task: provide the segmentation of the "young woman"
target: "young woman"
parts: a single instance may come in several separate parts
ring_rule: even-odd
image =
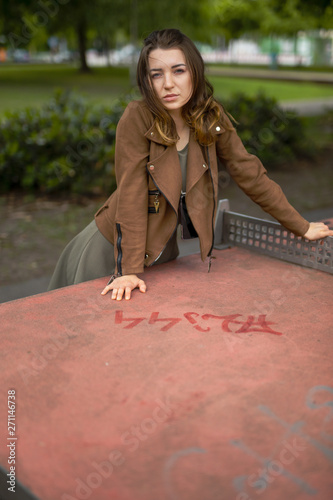
[[[212,86],[205,80],[203,59],[192,41],[178,30],[166,29],[152,32],[145,40],[137,66],[137,80],[143,99],[129,104],[117,126],[115,162],[117,189],[96,214],[94,221],[67,245],[58,263],[50,284],[51,289],[113,274],[102,294],[112,293],[112,300],[130,299],[132,290],[138,287],[141,292],[146,292],[146,284],[138,275],[143,273],[145,267],[177,258],[177,226],[180,221],[185,232],[199,237],[202,260],[211,256],[214,236],[214,222],[217,204],[219,158],[242,190],[284,226],[295,234],[313,240],[333,235],[324,223],[309,223],[289,204],[280,187],[268,177],[259,159],[246,151],[222,106],[214,99]]]

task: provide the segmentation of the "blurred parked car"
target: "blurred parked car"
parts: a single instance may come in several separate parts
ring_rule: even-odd
[[[118,65],[127,65],[132,63],[134,58],[135,62],[138,58],[140,52],[138,48],[131,44],[128,44],[121,48],[122,49],[117,49],[110,52],[110,60],[111,64]]]
[[[9,49],[7,54],[7,58],[9,61],[20,62],[20,63],[25,62],[29,62],[30,60],[30,55],[28,51],[24,49],[19,49],[11,50]]]
[[[51,61],[56,63],[73,62],[75,59],[75,55],[70,51],[66,50],[58,53],[52,54],[51,59]]]

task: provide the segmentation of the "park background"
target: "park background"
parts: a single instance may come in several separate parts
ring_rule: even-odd
[[[138,97],[135,81],[135,65],[143,39],[153,30],[168,27],[179,28],[195,40],[206,62],[208,78],[214,86],[216,96],[238,122],[237,129],[248,150],[259,156],[271,177],[281,185],[289,200],[306,218],[316,220],[333,214],[333,171],[332,167],[333,97],[333,2],[329,0],[193,0],[154,2],[146,0],[13,0],[0,0],[0,302],[44,291],[61,251],[69,240],[91,221],[96,210],[115,187],[113,157],[116,124],[128,101]],[[231,210],[264,218],[270,218],[239,190],[226,173],[221,177],[220,197],[229,198]]]

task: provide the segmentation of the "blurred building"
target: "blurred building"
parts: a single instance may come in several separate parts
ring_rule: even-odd
[[[333,66],[333,30],[319,30],[311,32],[300,32],[294,38],[280,37],[259,37],[255,39],[245,36],[240,39],[235,40],[231,40],[227,47],[220,50],[205,50],[203,56],[206,62],[215,62],[245,64],[270,65],[276,61],[279,65],[290,66]]]

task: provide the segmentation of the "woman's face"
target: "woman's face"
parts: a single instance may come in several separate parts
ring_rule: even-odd
[[[179,116],[181,109],[191,98],[193,87],[191,74],[186,62],[184,54],[180,49],[156,49],[151,51],[149,58],[149,66],[150,78],[154,89],[164,108],[168,110],[171,116]]]

